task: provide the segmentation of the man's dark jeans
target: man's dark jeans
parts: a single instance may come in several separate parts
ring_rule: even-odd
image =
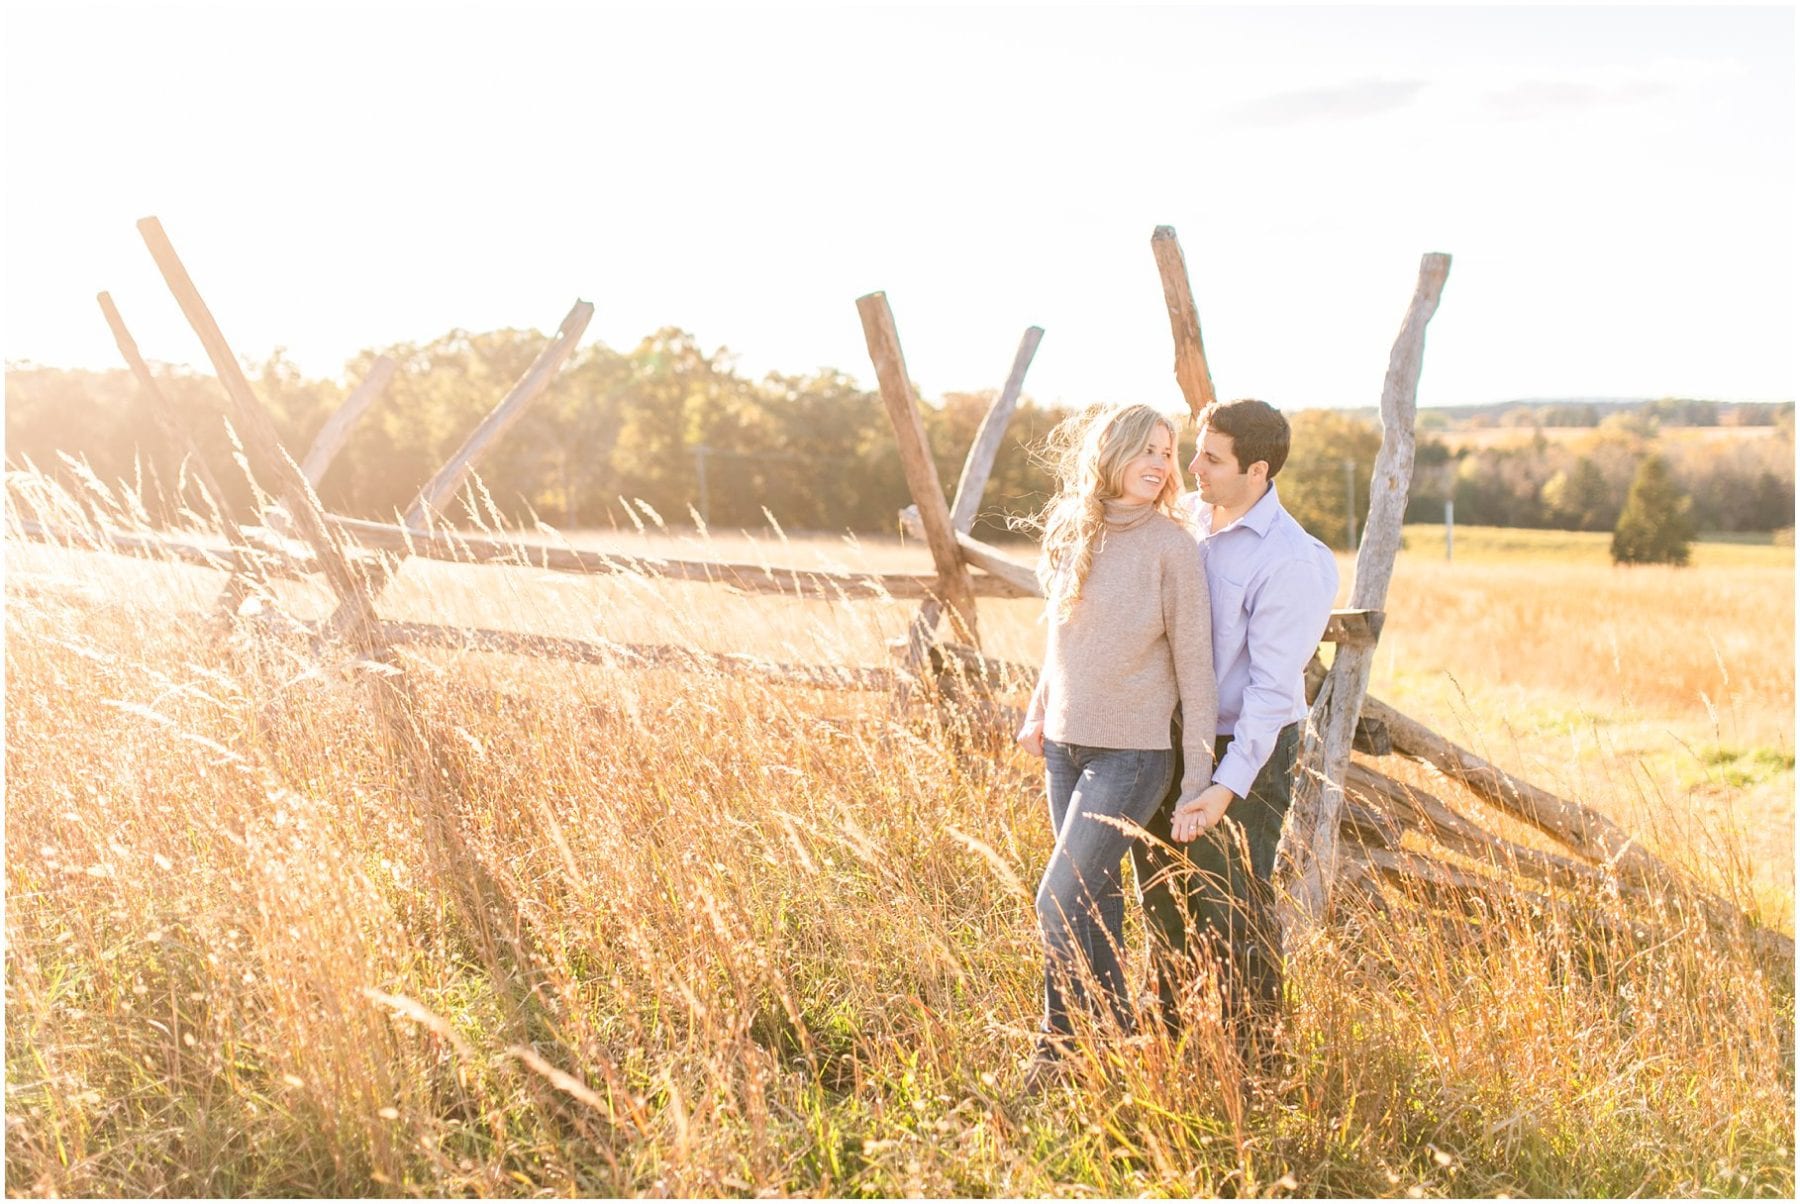
[[[1173,1033],[1179,1028],[1178,1001],[1207,956],[1217,969],[1226,1023],[1242,1040],[1269,1026],[1279,1014],[1282,989],[1280,941],[1274,906],[1272,875],[1283,823],[1291,802],[1299,736],[1298,721],[1280,730],[1269,759],[1254,781],[1249,796],[1232,802],[1222,822],[1187,845],[1185,858],[1144,841],[1133,844],[1134,865],[1150,934],[1151,966],[1164,1024]],[[1171,844],[1172,813],[1178,798],[1181,769],[1178,763],[1172,788],[1145,829],[1164,844]],[[1215,765],[1223,760],[1232,738],[1224,735],[1216,742]]]
[[[1129,995],[1120,964],[1124,902],[1121,865],[1128,848],[1136,848],[1140,840],[1110,820],[1144,827],[1168,790],[1177,753],[1172,750],[1108,749],[1044,740],[1049,811],[1057,841],[1036,896],[1036,911],[1046,947],[1044,1034],[1052,1039],[1072,1034],[1071,1004],[1110,1018],[1126,1033],[1133,1029]]]

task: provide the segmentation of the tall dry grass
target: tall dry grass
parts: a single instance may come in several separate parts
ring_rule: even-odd
[[[1547,532],[1502,533],[1516,548],[1478,530],[1452,563],[1443,560],[1442,547],[1409,528],[1411,547],[1400,559],[1375,672],[1374,691],[1532,781],[1595,806],[1699,873],[1742,884],[1765,917],[1790,929],[1794,898],[1794,566],[1792,549],[1700,545],[1692,568],[1616,567],[1606,561],[1606,537]],[[1735,856],[1743,863],[1726,871],[1714,867]]]
[[[386,674],[245,622],[215,642],[203,622],[218,573],[9,541],[7,583],[7,1189],[20,1194],[792,1194],[847,1195],[1277,1194],[1792,1195],[1793,1183],[1792,981],[1677,913],[1639,915],[1659,936],[1642,944],[1516,909],[1449,927],[1402,906],[1347,905],[1329,939],[1298,955],[1282,1066],[1245,1080],[1199,1012],[1188,1041],[1090,1039],[1075,1084],[1030,1104],[1013,1097],[1038,1005],[1039,950],[1027,894],[1050,848],[1036,765],[1001,742],[878,697],[779,687],[718,674],[550,664],[480,654],[402,654],[432,760],[396,756],[375,733],[368,702]],[[409,565],[385,605],[542,630],[869,661],[910,608],[747,601],[644,580],[553,582],[529,571]],[[325,598],[284,585],[286,607],[317,614]]]

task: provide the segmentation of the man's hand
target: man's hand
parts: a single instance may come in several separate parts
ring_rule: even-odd
[[[1027,721],[1016,735],[1016,742],[1031,754],[1040,758],[1044,756],[1043,721]]]
[[[1229,788],[1215,783],[1194,798],[1178,805],[1172,817],[1171,832],[1173,840],[1180,843],[1186,843],[1214,827],[1222,820],[1229,805],[1236,797]]]

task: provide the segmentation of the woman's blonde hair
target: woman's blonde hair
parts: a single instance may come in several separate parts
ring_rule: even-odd
[[[1123,497],[1125,466],[1145,449],[1156,426],[1166,430],[1173,446],[1179,443],[1175,422],[1147,405],[1093,407],[1061,423],[1050,434],[1043,457],[1058,479],[1058,491],[1038,518],[1044,532],[1037,574],[1054,614],[1066,620],[1079,597],[1106,525],[1105,502]],[[1183,491],[1180,468],[1175,466],[1151,506],[1186,526],[1190,520],[1179,504]]]

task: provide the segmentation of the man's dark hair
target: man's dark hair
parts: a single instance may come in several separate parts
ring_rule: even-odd
[[[1250,465],[1260,460],[1268,463],[1268,479],[1272,481],[1286,462],[1290,444],[1290,428],[1285,416],[1264,401],[1252,399],[1238,399],[1225,402],[1215,402],[1200,414],[1199,425],[1202,430],[1209,428],[1232,439],[1234,457],[1241,472],[1247,471]]]

